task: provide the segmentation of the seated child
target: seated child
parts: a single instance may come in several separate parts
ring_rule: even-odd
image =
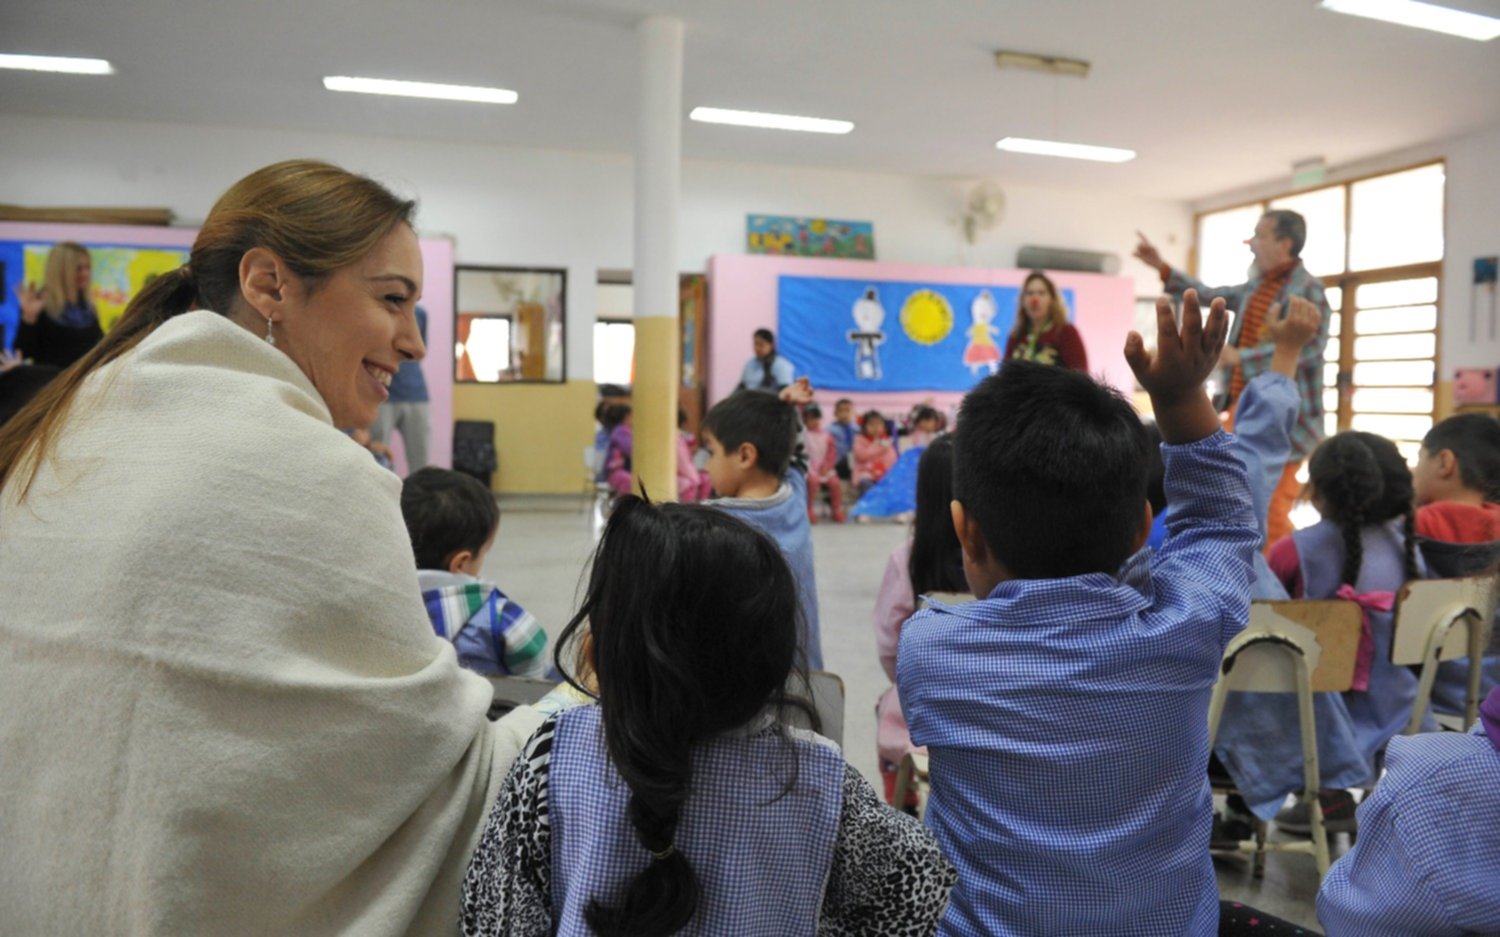
[[[709,494],[711,483],[706,473],[700,470],[694,462],[694,436],[683,429],[687,421],[686,411],[679,406],[678,413],[678,430],[676,460],[676,473],[679,502],[692,503],[704,500]]]
[[[920,611],[903,626],[898,659],[898,687],[914,743],[928,746],[933,783],[926,819],[961,876],[939,931],[940,935],[1167,934],[1201,937],[1217,933],[1220,901],[1208,843],[1214,807],[1204,765],[1208,762],[1207,708],[1224,646],[1247,622],[1252,558],[1260,537],[1244,467],[1202,387],[1225,343],[1225,303],[1215,300],[1205,326],[1195,291],[1184,295],[1180,332],[1167,299],[1158,300],[1156,354],[1132,332],[1124,354],[1151,400],[1164,441],[1165,489],[1173,506],[1161,551],[1141,551],[1152,521],[1146,498],[1146,433],[1128,400],[1080,372],[1014,360],[966,396],[955,433],[954,518],[973,604]]]
[[[1275,543],[1267,555],[1267,563],[1292,598],[1355,600],[1363,607],[1366,628],[1357,653],[1353,688],[1342,695],[1357,745],[1372,776],[1380,753],[1391,738],[1405,729],[1416,697],[1418,679],[1411,669],[1390,663],[1395,596],[1406,581],[1423,575],[1413,535],[1413,478],[1404,458],[1389,439],[1365,432],[1345,431],[1322,441],[1309,458],[1309,492],[1323,520]],[[1319,792],[1326,830],[1353,831],[1356,807],[1351,792],[1329,784]],[[1310,832],[1307,804],[1299,802],[1276,814],[1277,825],[1290,833]]]
[[[888,809],[832,743],[814,733],[787,727],[788,683],[801,690],[799,586],[776,544],[748,524],[723,512],[696,505],[652,504],[626,495],[612,512],[593,560],[584,602],[559,639],[563,647],[586,630],[597,691],[576,681],[599,705],[573,707],[544,722],[505,778],[470,865],[463,892],[461,926],[465,935],[723,935],[767,937],[817,933],[868,937],[932,933],[956,874],[917,820]]]
[[[797,580],[806,633],[801,644],[808,669],[823,670],[817,595],[810,527],[807,511],[807,481],[804,466],[792,464],[798,437],[798,418],[793,405],[812,401],[808,380],[802,377],[773,396],[759,391],[738,390],[711,408],[703,420],[702,435],[710,456],[706,469],[718,498],[707,503],[752,525],[770,536],[780,547]]]
[[[865,413],[861,421],[861,432],[854,440],[851,458],[852,482],[858,495],[862,495],[881,478],[897,461],[896,449],[890,437],[886,420],[878,411],[871,410]]]
[[[1486,414],[1461,414],[1447,418],[1432,428],[1424,439],[1412,476],[1417,506],[1415,527],[1430,576],[1455,577],[1482,573],[1500,561],[1500,506],[1492,500],[1500,496],[1500,421]],[[1463,714],[1466,700],[1468,663],[1464,661],[1441,662],[1432,690],[1432,707],[1440,713]],[[1500,682],[1500,657],[1486,656],[1482,666],[1481,699]]]
[[[810,523],[818,523],[816,505],[820,492],[826,490],[830,501],[833,521],[842,523],[845,519],[842,504],[842,488],[836,473],[837,447],[832,434],[822,428],[822,411],[815,403],[809,403],[803,410],[804,430],[804,441],[808,456],[808,517]]]
[[[401,508],[412,543],[424,602],[436,634],[452,642],[461,665],[485,675],[542,676],[546,669],[546,636],[533,616],[491,584],[477,578],[498,532],[500,513],[493,494],[479,481],[460,472],[429,466],[409,475],[402,485]]]
[[[1238,850],[1239,842],[1252,836],[1251,816],[1267,821],[1274,817],[1290,792],[1303,790],[1305,778],[1300,734],[1287,729],[1299,723],[1297,700],[1292,694],[1230,693],[1226,699],[1214,747],[1215,762],[1210,769],[1225,772],[1238,791],[1228,799],[1223,822],[1215,822],[1213,846]],[[1264,532],[1269,503],[1291,451],[1291,435],[1301,403],[1295,377],[1301,349],[1319,333],[1322,312],[1310,301],[1294,296],[1283,319],[1271,312],[1265,328],[1274,343],[1269,369],[1252,379],[1243,391],[1236,409],[1235,444],[1246,465],[1256,517]],[[1336,789],[1365,784],[1371,779],[1370,767],[1355,737],[1352,722],[1342,697],[1336,693],[1315,693],[1313,705],[1322,784]],[[1259,552],[1253,558],[1252,599],[1286,600],[1289,595]]]
[[[1500,690],[1491,691],[1481,706],[1481,723],[1470,733],[1427,733],[1390,740],[1385,773],[1374,792],[1358,807],[1359,836],[1352,849],[1330,868],[1317,897],[1318,918],[1329,937],[1453,937],[1500,934],[1500,877],[1494,873],[1500,858],[1500,824],[1496,817],[1496,782],[1500,777]]]
[[[881,665],[891,683],[877,702],[877,749],[887,802],[893,802],[897,769],[904,756],[914,750],[895,686],[897,671],[897,651],[902,627],[916,610],[918,597],[933,593],[960,593],[966,591],[961,552],[951,519],[953,454],[950,435],[937,438],[921,455],[917,473],[914,517],[911,537],[891,552],[876,600],[874,626],[878,654]]]
[[[611,418],[618,421],[610,431],[603,466],[604,479],[615,493],[622,495],[630,492],[632,471],[633,447],[632,408],[628,405],[618,405],[611,414]]]
[[[911,421],[911,427],[902,441],[902,452],[928,446],[942,429],[942,418],[938,411],[931,406],[921,405],[914,409]]]
[[[836,469],[841,480],[849,481],[851,477],[852,450],[855,439],[859,433],[859,428],[854,419],[854,404],[849,398],[840,398],[835,402],[833,423],[828,427],[837,447]]]

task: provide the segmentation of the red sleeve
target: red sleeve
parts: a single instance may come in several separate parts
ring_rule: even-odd
[[[1060,361],[1063,366],[1077,371],[1088,372],[1087,354],[1078,331],[1073,325],[1065,325],[1062,330],[1059,340]]]
[[[1266,556],[1268,566],[1285,587],[1289,596],[1294,599],[1303,598],[1304,588],[1300,566],[1300,558],[1295,542],[1289,535],[1279,540],[1268,549]]]

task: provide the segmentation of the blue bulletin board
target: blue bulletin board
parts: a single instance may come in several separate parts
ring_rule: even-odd
[[[966,391],[997,369],[1017,310],[1020,286],[983,286],[785,276],[778,280],[778,350],[795,364],[797,375],[807,375],[815,388],[848,391]],[[1072,289],[1061,292],[1072,319],[1075,311]]]

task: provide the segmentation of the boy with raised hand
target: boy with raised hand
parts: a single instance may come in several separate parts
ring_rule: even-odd
[[[1212,936],[1218,929],[1217,885],[1208,849],[1213,804],[1204,768],[1209,756],[1206,713],[1223,648],[1247,620],[1252,557],[1260,538],[1244,467],[1201,386],[1218,359],[1227,328],[1223,301],[1215,301],[1205,324],[1192,291],[1185,296],[1180,330],[1167,300],[1158,301],[1158,350],[1150,354],[1135,332],[1127,338],[1124,354],[1155,407],[1173,510],[1162,550],[1140,552],[1153,519],[1146,501],[1146,434],[1132,406],[1118,393],[1075,371],[1012,361],[965,398],[955,439],[955,522],[974,603],[919,612],[902,629],[897,682],[915,743],[930,748],[932,787],[927,820],[961,876],[939,931],[945,935],[1137,933]]]

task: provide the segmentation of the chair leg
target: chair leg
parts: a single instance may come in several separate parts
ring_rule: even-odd
[[[1266,847],[1268,826],[1266,822],[1257,818],[1254,822],[1256,848],[1253,858],[1253,877],[1261,880],[1264,876],[1266,853]]]
[[[1319,790],[1310,790],[1307,795],[1308,799],[1311,841],[1320,884],[1329,867],[1329,852],[1327,832],[1324,821]]]

